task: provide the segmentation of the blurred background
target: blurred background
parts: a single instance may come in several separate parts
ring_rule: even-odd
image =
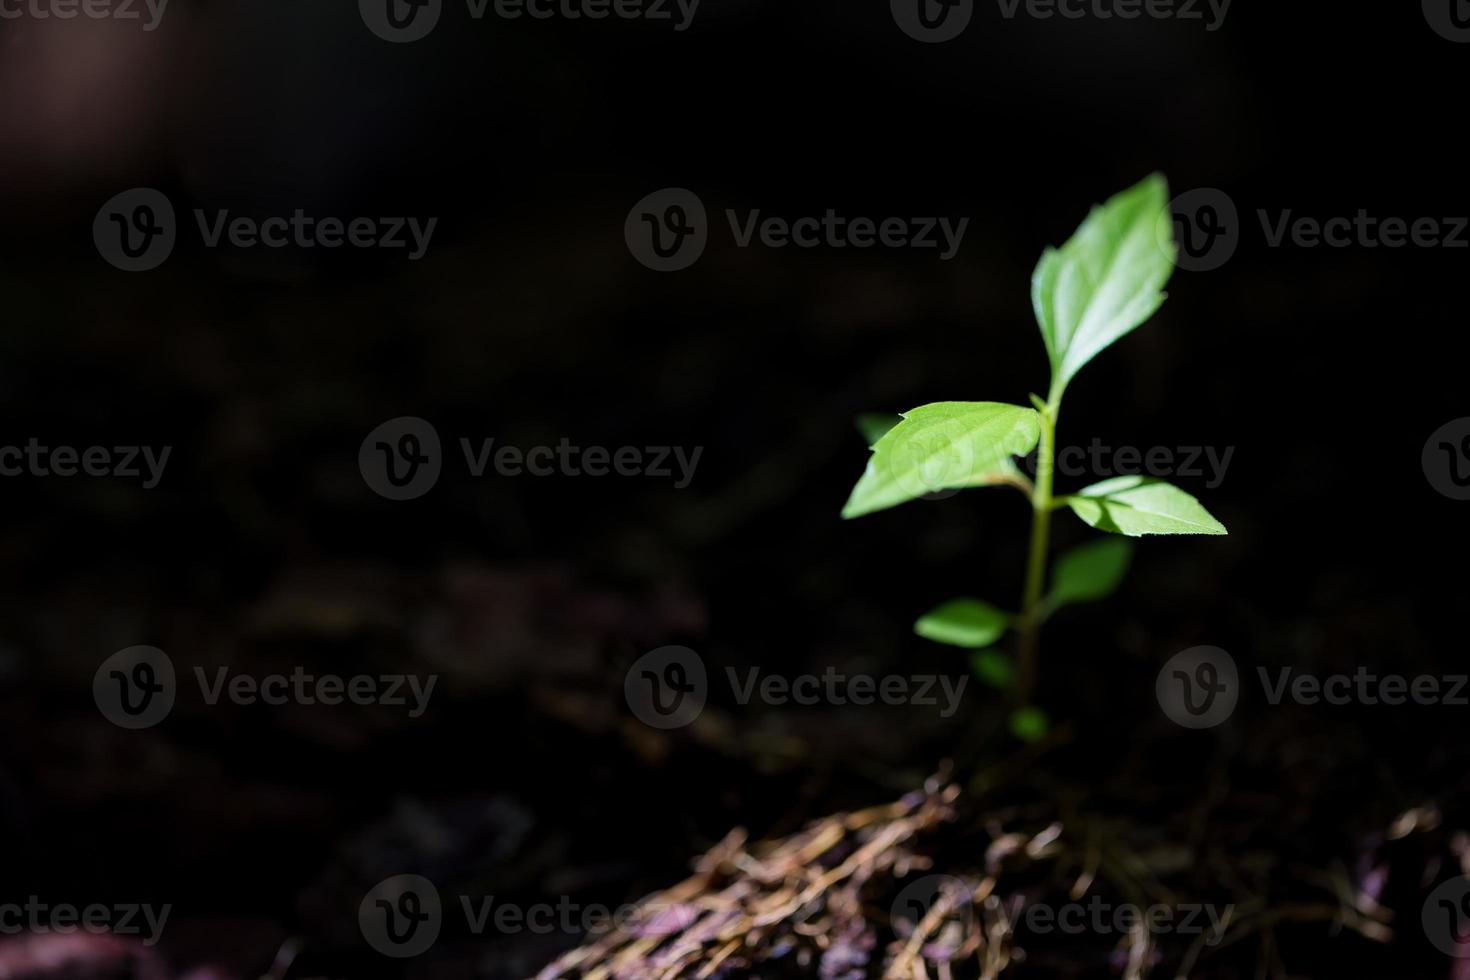
[[[1248,697],[1228,726],[1203,734],[1176,729],[1154,702],[1154,674],[1178,650],[1212,643],[1253,670],[1461,672],[1465,506],[1434,490],[1420,462],[1426,439],[1465,407],[1464,248],[1272,247],[1258,216],[1449,218],[1466,213],[1456,94],[1470,51],[1433,30],[1423,10],[1241,4],[1201,20],[1035,17],[980,3],[962,37],[937,45],[906,37],[886,4],[704,0],[684,31],[669,21],[475,18],[453,1],[423,40],[387,43],[352,5],[172,0],[160,20],[0,18],[0,445],[173,447],[162,480],[16,475],[0,479],[0,833],[0,898],[172,904],[155,974],[262,975],[285,944],[292,976],[529,976],[578,938],[570,935],[452,936],[422,961],[384,961],[358,934],[357,903],[384,876],[414,871],[455,890],[527,903],[568,895],[614,905],[667,885],[734,825],[780,835],[827,811],[895,798],[954,755],[1010,751],[973,741],[1004,701],[976,683],[953,718],[911,707],[739,705],[719,683],[696,724],[664,733],[638,723],[622,697],[627,668],[650,649],[682,643],[720,671],[967,673],[964,655],[913,636],[913,617],[957,594],[1017,603],[1029,513],[1013,492],[976,490],[845,523],[838,514],[867,457],[855,418],[947,399],[1022,402],[1048,380],[1028,293],[1032,266],[1100,201],[1157,169],[1181,193],[1217,187],[1239,208],[1239,249],[1214,270],[1176,272],[1161,313],[1093,364],[1068,391],[1061,444],[1234,449],[1220,484],[1178,476],[1231,530],[1229,538],[1144,541],[1118,597],[1059,616],[1043,639],[1040,700],[1081,746],[1025,776],[1129,817],[1166,824],[1224,780],[1285,804],[1289,815],[1237,844],[1350,855],[1361,836],[1431,799],[1450,814],[1465,791],[1464,708],[1279,707]],[[372,707],[210,705],[184,692],[165,724],[128,732],[97,711],[91,680],[107,656],[140,643],[166,650],[183,677],[199,666],[247,672],[437,673],[440,685],[422,718]],[[380,248],[206,248],[191,214],[436,217],[423,259]],[[725,215],[969,218],[961,250],[737,247]],[[518,446],[701,447],[690,485],[653,477],[471,476],[458,455],[459,438]],[[392,502],[366,485],[357,458],[367,433],[400,415],[430,420],[445,444],[444,474],[424,497]],[[631,207],[668,186],[691,189],[709,210],[709,247],[689,269],[659,274],[634,259],[623,232]],[[99,255],[93,221],[113,195],[142,186],[162,191],[178,213],[178,244],[157,269],[125,273]],[[1053,532],[1060,548],[1093,536],[1063,513]]]

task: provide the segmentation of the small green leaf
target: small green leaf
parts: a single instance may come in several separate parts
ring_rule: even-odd
[[[1159,235],[1160,223],[1169,221],[1168,188],[1162,175],[1154,174],[1093,210],[1070,240],[1059,249],[1046,249],[1032,277],[1032,303],[1052,367],[1052,397],[1056,397],[1080,369],[1104,349],[1146,321],[1164,301],[1162,289],[1174,269],[1176,252],[1172,237]]]
[[[972,671],[984,683],[1000,690],[1009,690],[1014,684],[1015,672],[1012,662],[1004,653],[993,648],[972,652],[970,659]]]
[[[878,442],[885,434],[903,419],[900,415],[893,413],[865,413],[859,415],[855,421],[856,426],[870,448]]]
[[[1100,600],[1113,593],[1123,581],[1129,565],[1133,549],[1132,543],[1124,539],[1112,538],[1090,542],[1062,554],[1057,560],[1052,573],[1051,591],[1046,600],[1047,610],[1052,611],[1068,604]]]
[[[981,600],[961,598],[948,601],[919,619],[915,625],[915,632],[920,636],[938,642],[971,649],[979,649],[990,645],[1000,638],[1009,627],[1011,618],[1009,614]]]
[[[1028,707],[1015,710],[1010,717],[1010,729],[1013,735],[1022,741],[1030,743],[1038,741],[1046,736],[1050,728],[1049,717],[1038,708]]]
[[[1166,482],[1142,476],[1124,476],[1097,483],[1066,499],[1067,503],[1082,520],[1099,530],[1130,536],[1177,534],[1224,535],[1228,533],[1224,526],[1207,512],[1195,498]]]
[[[1010,457],[1028,454],[1040,438],[1039,415],[1029,408],[994,402],[946,402],[927,405],[903,413],[903,419],[876,442],[865,471],[852,492],[841,516],[851,518],[895,506],[940,490],[989,485],[1014,477],[1015,469]]]

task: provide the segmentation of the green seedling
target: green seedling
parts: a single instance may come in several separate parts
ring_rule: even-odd
[[[1131,537],[1168,534],[1224,535],[1227,530],[1190,495],[1167,482],[1137,475],[1109,479],[1067,495],[1055,496],[1053,483],[1057,425],[1063,396],[1075,374],[1100,352],[1148,320],[1166,298],[1162,290],[1176,266],[1166,180],[1156,173],[1094,209],[1065,246],[1046,249],[1032,277],[1032,303],[1052,370],[1047,398],[1030,395],[1031,407],[994,402],[944,402],[925,405],[897,416],[863,415],[858,423],[873,452],[842,513],[846,519],[862,516],[940,491],[989,486],[1012,486],[1026,495],[1033,513],[1021,608],[1016,614],[976,598],[953,598],[919,619],[914,628],[924,638],[970,650],[972,668],[981,679],[1012,694],[1011,729],[1019,738],[1037,739],[1047,731],[1046,717],[1031,702],[1041,624],[1063,606],[1105,598],[1121,584],[1131,557]],[[1049,591],[1045,590],[1051,513],[1064,507],[1097,530],[1124,537],[1098,540],[1061,555],[1051,570]],[[1034,481],[1023,472],[1015,460],[1037,450]],[[1015,660],[997,645],[1012,631],[1017,637]]]

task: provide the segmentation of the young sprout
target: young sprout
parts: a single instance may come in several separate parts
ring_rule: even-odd
[[[915,632],[929,639],[970,650],[973,669],[984,680],[1011,693],[1014,706],[1010,727],[1020,738],[1035,739],[1046,732],[1046,716],[1031,704],[1040,628],[1046,618],[1064,605],[1104,598],[1119,586],[1131,557],[1131,543],[1118,538],[1095,541],[1061,555],[1052,569],[1049,592],[1045,588],[1051,513],[1065,507],[1095,529],[1127,537],[1166,534],[1224,535],[1227,530],[1190,495],[1166,482],[1143,476],[1116,477],[1063,496],[1054,495],[1056,432],[1063,395],[1076,373],[1100,352],[1148,320],[1166,298],[1163,289],[1175,266],[1166,180],[1156,173],[1094,209],[1065,246],[1046,249],[1032,277],[1032,304],[1052,369],[1047,398],[1030,395],[1031,407],[994,402],[943,402],[921,406],[897,417],[863,416],[859,423],[873,452],[843,511],[844,519],[866,515],[942,490],[1008,485],[1025,492],[1032,509],[1030,544],[1020,611],[1015,614],[973,597],[949,600],[918,620]],[[1035,480],[1027,478],[1014,460],[1037,450]],[[1018,635],[1015,661],[995,646],[1012,630]]]

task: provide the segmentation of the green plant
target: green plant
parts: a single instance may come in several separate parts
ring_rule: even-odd
[[[1192,496],[1166,482],[1136,475],[1109,479],[1067,495],[1055,496],[1053,484],[1057,426],[1063,395],[1078,371],[1107,347],[1145,322],[1166,299],[1162,290],[1175,266],[1166,180],[1156,173],[1094,209],[1065,246],[1045,250],[1032,278],[1032,303],[1052,369],[1047,398],[1030,395],[1031,407],[993,402],[944,402],[921,406],[897,417],[863,416],[858,425],[869,438],[872,454],[842,513],[846,519],[864,515],[939,491],[981,486],[1012,486],[1025,493],[1033,513],[1021,609],[1013,614],[977,598],[949,600],[918,620],[915,631],[928,639],[969,649],[974,670],[983,680],[1012,693],[1012,728],[1021,738],[1035,737],[1046,730],[1045,716],[1031,704],[1040,628],[1047,617],[1067,604],[1104,598],[1120,584],[1130,560],[1131,544],[1123,539],[1103,539],[1070,551],[1058,558],[1045,591],[1051,512],[1065,507],[1096,529],[1129,537],[1160,534],[1226,534],[1226,530]],[[994,646],[1011,630],[1019,636],[1015,662]],[[1024,474],[1014,460],[1037,450],[1034,481]]]

